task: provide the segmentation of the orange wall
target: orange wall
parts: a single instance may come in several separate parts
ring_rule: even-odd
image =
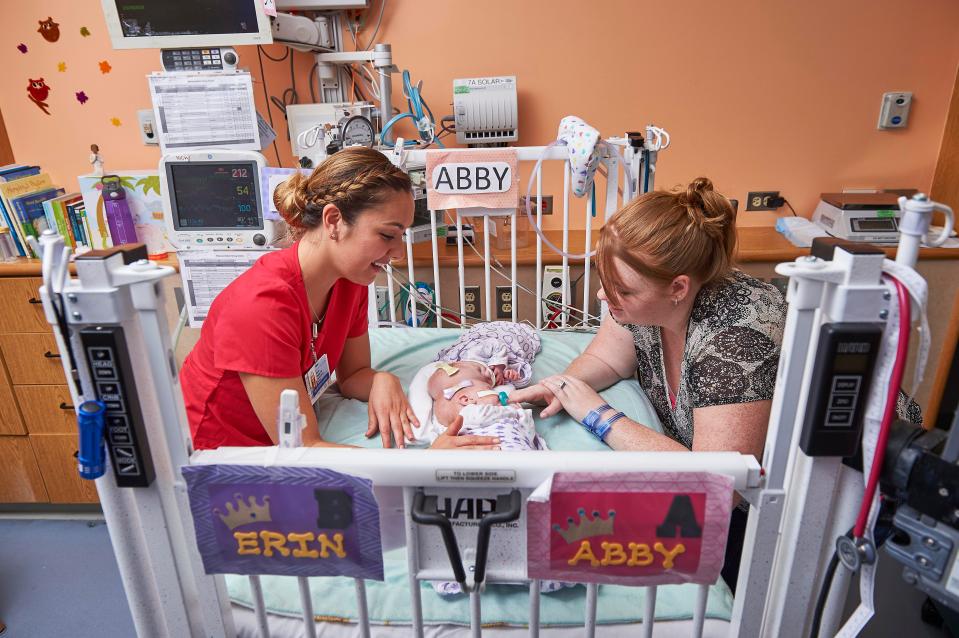
[[[389,0],[378,40],[392,43],[396,65],[411,70],[438,117],[449,112],[452,78],[513,73],[518,77],[521,145],[543,144],[552,139],[561,117],[576,113],[609,136],[653,122],[670,130],[674,143],[660,158],[657,184],[665,188],[705,173],[729,196],[745,201],[746,190],[781,189],[801,214],[810,214],[820,192],[850,187],[930,187],[959,58],[959,4],[953,0],[927,0],[907,6],[890,0],[788,2],[784,0],[637,2],[626,0],[584,3],[573,0]],[[159,156],[157,149],[140,144],[135,112],[150,105],[145,75],[159,68],[159,51],[112,51],[98,0],[35,0],[31,2],[5,2],[0,25],[0,105],[17,162],[42,164],[62,185],[75,187],[75,176],[88,171],[89,144],[98,143],[109,170],[154,167]],[[916,94],[908,130],[889,132],[875,130],[882,92],[909,89]],[[27,79],[42,77],[51,87],[49,117],[26,98]],[[270,94],[279,95],[289,84],[288,64],[264,61]],[[50,15],[60,24],[61,40],[48,44],[37,32],[37,22]],[[310,99],[305,78],[313,58],[296,52],[301,101]],[[291,162],[282,116],[274,109],[283,164]],[[260,78],[255,49],[243,48],[240,62]],[[740,223],[767,222],[769,214],[741,213]],[[258,109],[266,114],[260,81],[255,85]],[[90,101],[80,106],[73,93],[83,89]],[[104,75],[97,63],[106,59],[113,69]],[[15,48],[21,41],[29,48],[25,55]],[[275,45],[267,49],[276,57],[283,49]],[[80,36],[83,25],[92,35]]]

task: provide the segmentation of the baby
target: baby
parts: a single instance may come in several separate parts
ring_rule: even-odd
[[[545,449],[545,444],[535,431],[531,413],[516,404],[508,404],[505,397],[516,388],[528,385],[532,377],[532,360],[540,348],[540,340],[537,332],[527,325],[504,322],[478,324],[466,332],[451,346],[440,351],[435,361],[418,371],[410,385],[409,395],[411,404],[421,425],[413,430],[417,440],[431,442],[460,416],[464,418],[462,433],[499,437],[502,449]]]

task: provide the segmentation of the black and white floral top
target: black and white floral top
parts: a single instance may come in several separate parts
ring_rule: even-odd
[[[702,407],[767,400],[773,397],[779,356],[786,316],[786,301],[777,288],[739,271],[733,271],[730,277],[701,289],[695,299],[687,330],[686,344],[682,363],[679,388],[671,388],[675,396],[675,408],[671,408],[666,386],[661,336],[659,326],[626,325],[633,335],[638,365],[639,383],[655,408],[666,434],[688,448],[692,447],[694,430],[693,409]]]

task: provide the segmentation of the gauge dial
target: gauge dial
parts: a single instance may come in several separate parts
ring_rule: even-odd
[[[363,146],[371,148],[375,145],[375,133],[373,125],[371,121],[365,117],[361,116],[353,116],[345,121],[342,125],[341,130],[342,148],[353,146]]]

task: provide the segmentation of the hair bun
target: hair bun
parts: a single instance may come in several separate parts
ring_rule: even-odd
[[[684,194],[685,204],[700,207],[705,207],[705,194],[714,192],[713,184],[710,179],[703,177],[698,177],[687,185],[686,190]]]

